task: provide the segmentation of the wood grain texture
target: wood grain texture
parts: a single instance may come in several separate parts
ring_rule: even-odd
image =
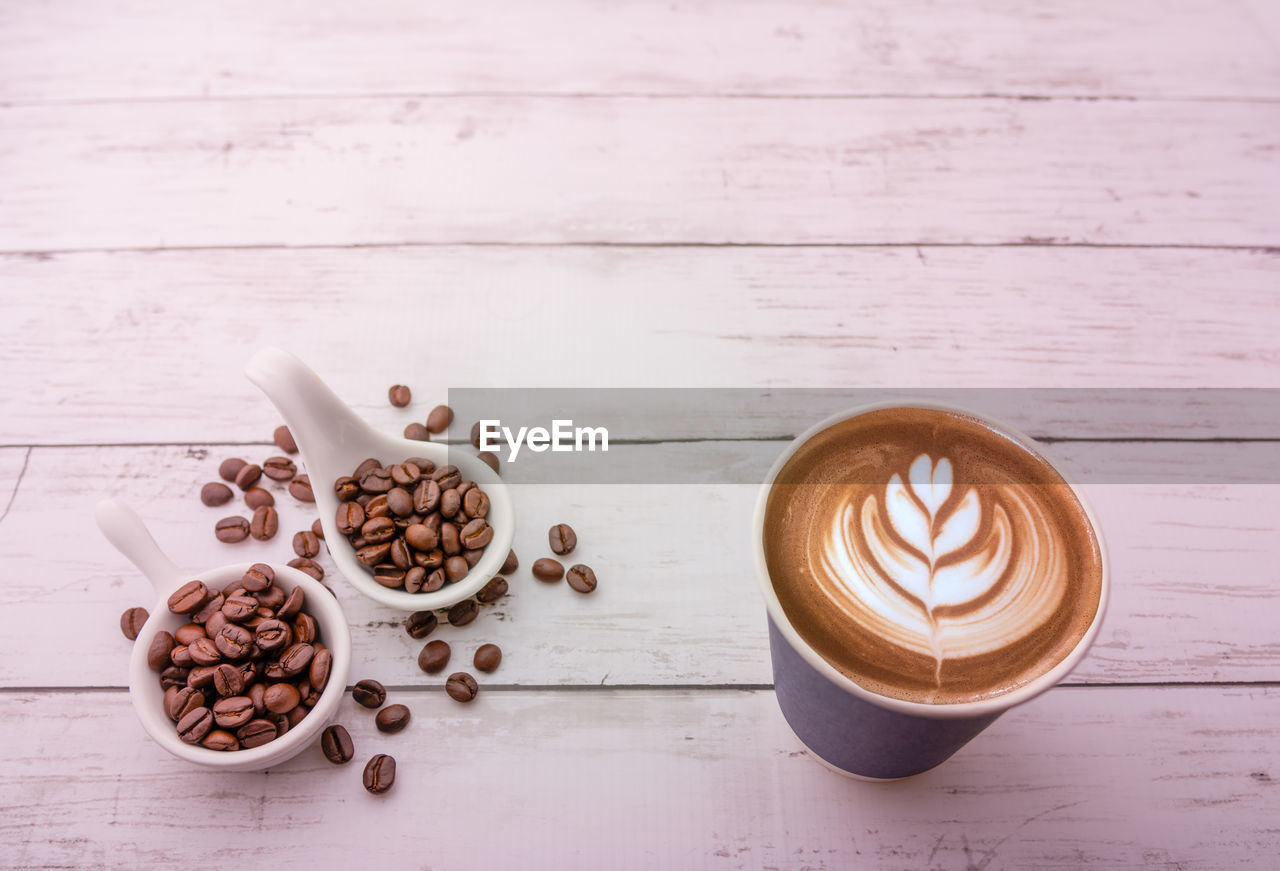
[[[756,486],[652,485],[571,486],[513,485],[517,514],[515,549],[522,562],[507,598],[467,627],[437,629],[465,664],[480,643],[494,641],[506,650],[500,681],[518,685],[757,685],[771,682],[764,616],[749,545]],[[200,484],[215,478],[226,449],[197,447],[35,448],[14,508],[0,526],[0,557],[8,577],[0,592],[0,632],[13,652],[0,661],[0,686],[123,686],[129,645],[119,632],[117,616],[128,607],[153,604],[148,583],[106,543],[91,522],[93,504],[109,495],[136,507],[171,558],[192,572],[240,561],[288,561],[292,533],[309,526],[315,511],[279,491],[280,533],[274,541],[225,545],[213,539],[213,523],[244,505],[208,508],[198,502]],[[1092,653],[1070,678],[1076,682],[1280,681],[1280,647],[1273,628],[1280,622],[1280,578],[1273,558],[1280,544],[1280,484],[1108,484],[1085,487],[1110,547],[1113,588],[1110,608]],[[353,627],[353,680],[370,675],[388,684],[440,684],[416,669],[420,646],[401,627],[405,615],[369,602],[348,586],[325,554],[321,561]],[[528,567],[547,551],[546,530],[557,522],[571,522],[581,541],[569,562],[585,562],[597,571],[601,587],[589,597],[533,580]],[[629,446],[650,465],[695,465],[709,455],[700,445]],[[1205,445],[1199,461],[1210,471],[1236,444]],[[45,630],[54,620],[72,627],[79,655],[65,656],[65,635]],[[275,453],[264,446],[236,451],[253,460]],[[1180,445],[1162,447],[1190,463]],[[733,458],[734,444],[711,450]]]
[[[485,869],[506,866],[513,854],[529,869],[810,869],[1138,868],[1169,869],[1271,868],[1280,837],[1274,822],[1280,811],[1280,694],[1274,689],[1060,689],[1009,713],[942,767],[906,782],[870,785],[833,775],[809,759],[787,729],[771,692],[484,692],[466,707],[437,692],[396,692],[414,716],[406,732],[391,737],[373,731],[370,713],[345,700],[338,716],[353,734],[357,761],[336,769],[314,748],[266,773],[210,775],[174,761],[144,736],[124,693],[9,694],[0,715],[0,779],[9,848],[0,860],[5,867],[138,867],[181,864],[292,863],[301,854],[348,867],[368,860],[372,834],[378,859],[394,867]],[[384,796],[371,797],[360,787],[360,767],[376,751],[397,757],[397,784]]]
[[[441,248],[203,251],[0,257],[0,370],[0,444],[264,441],[278,422],[273,408],[240,372],[254,347],[277,343],[296,352],[373,425],[396,432],[461,386],[672,387],[1165,387],[1280,386],[1280,311],[1273,303],[1280,256],[1242,251],[1058,249],[870,248]],[[781,416],[678,425],[667,417],[649,435],[786,435],[813,416],[779,406]],[[409,323],[460,323],[467,328],[434,330],[429,343],[404,341],[397,356],[367,353],[369,332],[393,315]],[[1163,434],[1095,425],[1097,410],[1064,418],[1048,434],[1099,435]],[[1221,416],[1222,435],[1275,436],[1274,428],[1244,429],[1242,414]],[[386,404],[386,386],[409,383],[416,402],[403,411]],[[483,325],[483,353],[474,353],[473,330]]]
[[[183,11],[139,0],[100,8],[65,1],[18,6],[0,21],[0,101],[43,101],[246,97],[275,94],[433,93],[490,91],[554,93],[943,94],[1117,95],[1159,97],[1280,97],[1280,70],[1273,50],[1277,30],[1263,3],[1161,2],[994,3],[939,6],[925,1],[837,4],[808,0],[762,2],[628,3],[624,8],[591,0],[566,0],[529,6],[486,0],[448,9],[412,2],[369,2],[353,8],[321,3],[224,3],[215,9]]]
[[[0,251],[34,251],[85,248],[482,242],[559,243],[1048,243],[1280,246],[1277,220],[1279,103],[971,100],[843,100],[418,97],[412,98],[153,103],[0,109]]]

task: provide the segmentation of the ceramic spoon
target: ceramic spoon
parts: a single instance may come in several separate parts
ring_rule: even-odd
[[[424,442],[383,434],[373,429],[339,398],[300,360],[279,348],[266,348],[251,358],[245,369],[246,376],[268,396],[278,409],[295,440],[312,484],[327,547],[335,564],[350,583],[367,596],[387,606],[412,611],[445,608],[474,595],[498,572],[511,548],[514,532],[514,513],[509,490],[496,473],[469,450],[439,442]],[[379,585],[368,568],[355,559],[355,550],[336,527],[337,500],[332,485],[339,477],[350,475],[363,460],[374,457],[384,464],[395,464],[413,456],[428,458],[438,466],[455,465],[465,480],[473,480],[491,499],[487,519],[495,534],[478,562],[465,577],[432,593],[412,593]]]
[[[147,652],[156,634],[163,629],[172,633],[187,620],[167,610],[168,597],[189,580],[200,579],[212,588],[221,588],[240,579],[252,563],[245,562],[196,573],[184,572],[162,552],[137,514],[123,503],[110,499],[98,503],[95,515],[98,526],[110,543],[135,565],[152,584],[157,598],[149,617],[136,638],[130,660],[130,697],[138,716],[151,737],[172,755],[199,765],[229,771],[259,770],[281,763],[315,743],[319,735],[338,710],[350,670],[351,642],[347,620],[336,598],[318,582],[295,568],[273,564],[276,584],[287,591],[300,586],[304,594],[304,610],[317,621],[320,642],[330,649],[332,657],[330,676],[321,698],[302,721],[279,738],[256,748],[225,752],[185,743],[178,737],[174,724],[163,710],[164,693],[157,673],[147,664]]]

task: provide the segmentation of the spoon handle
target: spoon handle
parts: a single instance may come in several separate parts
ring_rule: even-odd
[[[176,589],[183,577],[181,570],[161,550],[139,516],[126,504],[114,499],[104,499],[96,505],[95,518],[98,526],[110,543],[137,567],[148,579],[159,596],[166,597]]]

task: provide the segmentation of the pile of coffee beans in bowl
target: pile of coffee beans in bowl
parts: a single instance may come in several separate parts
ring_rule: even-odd
[[[174,632],[158,631],[148,650],[147,659],[164,689],[164,708],[182,741],[220,751],[248,749],[268,743],[298,724],[318,701],[329,680],[331,653],[320,641],[318,624],[304,609],[304,591],[298,586],[287,593],[275,584],[275,573],[271,566],[257,562],[240,579],[217,591],[200,580],[190,580],[168,598],[168,610],[189,620]]]
[[[370,569],[376,581],[386,587],[403,589],[412,593],[436,591],[465,577],[480,558],[495,533],[486,518],[490,507],[489,497],[472,481],[464,480],[455,465],[436,466],[432,460],[416,457],[386,467],[378,459],[366,459],[351,475],[338,478],[333,485],[339,503],[335,524],[355,550],[356,559]]]

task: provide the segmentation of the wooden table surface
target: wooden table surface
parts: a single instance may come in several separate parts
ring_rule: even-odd
[[[349,867],[384,860],[416,869],[1274,868],[1280,846],[1280,486],[1218,474],[1255,450],[1272,463],[1279,433],[1217,420],[1211,439],[1144,430],[1141,419],[1095,426],[1088,439],[1121,432],[1136,457],[1160,456],[1187,469],[1177,480],[1118,481],[1090,487],[1112,554],[1112,605],[1091,655],[1061,688],[1007,714],[951,761],[926,775],[890,786],[833,776],[805,755],[776,708],[747,535],[755,487],[750,485],[515,486],[523,565],[503,603],[466,628],[439,630],[463,658],[493,640],[507,652],[477,701],[461,706],[415,660],[398,615],[361,597],[321,558],[353,624],[353,678],[378,677],[415,716],[407,732],[384,737],[347,697],[340,711],[361,757],[390,751],[399,781],[374,798],[361,789],[358,765],[335,769],[314,748],[265,773],[211,775],[175,761],[144,735],[125,690],[129,642],[120,635],[119,612],[152,601],[148,583],[97,534],[92,506],[105,495],[134,504],[176,562],[193,570],[244,559],[290,558],[289,535],[314,515],[281,496],[282,534],[269,543],[219,544],[197,494],[220,460],[271,455],[276,410],[241,374],[259,346],[287,347],[379,428],[396,431],[460,387],[1280,387],[1280,7],[1268,1],[13,4],[0,16],[0,866],[13,867]],[[564,519],[601,587],[590,597],[534,582],[526,566],[545,551],[545,527]],[[812,421],[784,413],[714,432],[727,457],[763,438],[775,452]],[[646,463],[690,462],[685,422],[673,416],[629,450]],[[385,403],[390,383],[409,383],[414,405],[398,411]],[[1047,426],[1069,459],[1085,429]]]

